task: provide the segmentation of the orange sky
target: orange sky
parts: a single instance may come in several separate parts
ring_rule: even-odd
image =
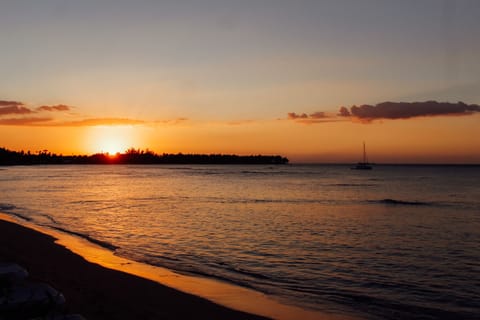
[[[362,142],[366,140],[369,159],[374,162],[445,163],[479,163],[480,157],[480,115],[462,117],[447,117],[420,118],[405,120],[381,120],[370,123],[353,122],[349,120],[314,124],[304,124],[285,119],[263,120],[240,123],[197,121],[188,120],[170,124],[98,125],[36,127],[26,126],[0,126],[0,136],[8,139],[3,138],[2,146],[15,150],[24,150],[29,149],[33,151],[47,149],[54,152],[68,154],[123,151],[130,147],[148,149],[161,153],[165,152],[202,153],[279,154],[287,156],[294,162],[352,162],[360,159],[362,151]]]
[[[56,153],[68,154],[123,151],[131,147],[149,149],[156,152],[266,154],[279,154],[289,157],[292,162],[354,162],[360,159],[364,140],[371,162],[389,162],[480,163],[480,63],[480,43],[478,38],[480,7],[476,1],[441,2],[430,0],[420,2],[384,1],[269,1],[255,2],[202,0],[182,3],[174,1],[74,1],[61,4],[53,0],[46,0],[41,3],[0,2],[0,36],[3,47],[0,62],[0,146],[15,150],[49,150]]]

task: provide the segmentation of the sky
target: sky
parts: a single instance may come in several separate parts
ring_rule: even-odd
[[[120,0],[1,0],[0,8],[0,146],[15,150],[48,150],[55,153],[70,154],[123,151],[131,147],[171,153],[282,154],[294,162],[353,162],[361,159],[364,140],[370,161],[392,163],[480,163],[480,18],[480,2],[476,0],[329,0],[241,0],[178,0],[174,1]]]

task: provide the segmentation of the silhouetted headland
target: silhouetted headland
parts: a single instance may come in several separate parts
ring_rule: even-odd
[[[39,151],[34,153],[21,151],[12,151],[5,148],[0,148],[0,165],[38,165],[85,164],[276,164],[286,164],[290,161],[285,157],[278,155],[252,155],[244,156],[231,154],[172,154],[164,153],[160,155],[148,150],[143,150],[131,148],[124,153],[111,154],[105,153],[99,153],[91,155],[69,155],[71,156],[58,155],[47,150]]]

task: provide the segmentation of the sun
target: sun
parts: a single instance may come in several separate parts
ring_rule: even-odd
[[[129,148],[135,146],[135,135],[132,131],[132,128],[127,126],[98,126],[93,128],[92,128],[88,138],[88,149],[94,153],[107,153],[113,156],[118,153],[123,153]]]
[[[99,150],[103,153],[107,153],[111,155],[115,155],[116,153],[120,153],[126,150],[126,148],[122,145],[122,141],[106,139],[100,143],[99,146],[101,150]]]

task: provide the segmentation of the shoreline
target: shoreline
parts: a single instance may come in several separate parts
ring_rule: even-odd
[[[351,317],[331,315],[283,304],[262,293],[217,280],[206,278],[178,274],[168,269],[140,263],[117,256],[111,251],[81,238],[46,227],[42,227],[27,221],[23,221],[5,213],[0,213],[0,242],[9,243],[0,247],[0,260],[15,262],[25,266],[33,278],[50,284],[65,294],[70,311],[83,314],[87,319],[132,319],[136,318],[151,319],[161,318],[176,319],[206,318],[225,319],[273,319],[284,320],[303,319],[307,320],[326,319],[352,319]],[[93,305],[90,297],[96,297]],[[107,283],[104,279],[110,279]]]

